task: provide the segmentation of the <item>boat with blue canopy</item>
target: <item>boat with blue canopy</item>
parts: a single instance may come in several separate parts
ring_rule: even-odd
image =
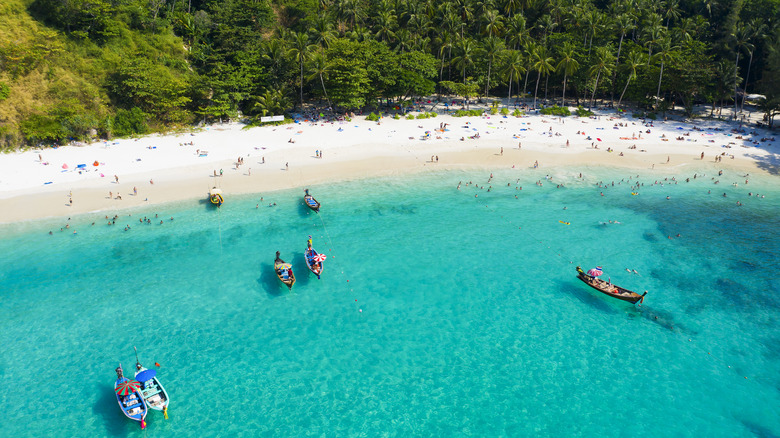
[[[137,350],[134,346],[136,353],[136,367],[135,378],[141,385],[140,391],[144,400],[149,408],[163,412],[166,419],[168,419],[168,407],[170,399],[165,389],[156,376],[157,371],[153,369],[147,369],[142,366],[138,359]]]
[[[308,189],[305,189],[305,193],[304,200],[305,204],[311,209],[316,212],[319,212],[320,207],[320,203],[311,195],[309,193]]]
[[[129,379],[123,376],[123,370],[120,363],[119,367],[115,370],[117,374],[117,379],[115,383],[115,395],[120,408],[126,417],[134,421],[139,422],[142,429],[146,428],[145,418],[148,412],[148,408],[142,396],[140,389],[140,383],[134,380]]]

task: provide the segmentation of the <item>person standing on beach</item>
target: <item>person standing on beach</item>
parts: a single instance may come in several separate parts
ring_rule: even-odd
[[[265,163],[265,159],[263,155],[261,164],[264,164]]]
[[[702,152],[700,158],[702,161],[704,158],[704,152]]]
[[[670,156],[668,156],[667,159],[667,163],[671,162],[670,161]]]
[[[223,175],[223,169],[220,169],[219,174],[220,177],[224,176]]]
[[[134,196],[137,196],[137,187],[134,186],[133,188]]]
[[[500,150],[500,155],[503,156],[503,147],[501,147]]]
[[[114,175],[115,181],[118,185],[118,183],[119,179],[117,175]]]
[[[289,164],[287,161],[285,164],[286,170],[289,170]]]

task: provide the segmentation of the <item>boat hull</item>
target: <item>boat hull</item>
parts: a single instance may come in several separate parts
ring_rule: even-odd
[[[144,400],[140,391],[135,390],[125,396],[122,396],[116,393],[116,389],[120,383],[128,379],[125,378],[119,379],[115,382],[115,395],[119,406],[125,416],[130,419],[138,422],[142,424],[148,412],[148,407]]]
[[[141,382],[145,387],[141,391],[142,396],[148,407],[158,411],[163,411],[168,405],[170,400],[166,391],[155,375],[151,380],[150,388],[146,388],[146,382]],[[141,372],[146,370],[146,368],[139,368],[135,374],[137,376]]]
[[[308,194],[304,196],[304,202],[308,208],[309,207],[312,211],[319,212],[320,207],[320,203],[312,196]]]
[[[627,302],[634,304],[638,302],[642,302],[646,293],[640,295],[634,292],[618,286],[610,285],[602,280],[600,280],[587,274],[578,266],[577,268],[578,278],[579,279],[589,286],[605,295]]]
[[[274,265],[274,270],[277,277],[283,284],[287,286],[289,290],[291,290],[296,280],[292,268],[289,268],[289,277],[285,279],[281,273],[279,266],[285,263],[277,261]]]
[[[305,258],[307,266],[312,273],[316,275],[318,279],[319,279],[324,267],[323,266],[322,262],[317,263],[313,262],[312,258],[318,254],[315,250],[311,248],[307,248],[305,252]]]

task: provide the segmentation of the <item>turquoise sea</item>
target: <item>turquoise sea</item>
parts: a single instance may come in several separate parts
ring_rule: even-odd
[[[780,201],[777,177],[750,178],[726,171],[716,186],[711,177],[678,172],[676,184],[666,176],[604,167],[497,171],[489,184],[487,171],[451,171],[313,186],[309,190],[323,205],[320,216],[302,206],[302,189],[231,198],[219,211],[199,200],[122,212],[115,226],[107,226],[103,213],[71,218],[69,230],[59,231],[68,218],[3,225],[0,243],[0,362],[2,437],[47,436],[488,437],[567,436],[780,437]],[[122,416],[112,392],[117,363],[131,370],[135,345],[145,366],[159,362],[158,375],[172,397],[168,421],[158,411],[149,412],[146,431]],[[599,294],[576,279],[576,265],[588,269],[599,264],[614,283],[648,295],[640,308]],[[328,256],[321,281],[307,271],[302,256],[310,234],[316,249]],[[291,293],[276,278],[271,267],[277,249],[296,271],[298,280]],[[145,216],[153,218],[151,224],[138,223]]]

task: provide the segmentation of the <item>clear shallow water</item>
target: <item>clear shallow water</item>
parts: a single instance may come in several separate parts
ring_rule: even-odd
[[[74,218],[75,236],[50,220],[3,226],[0,307],[0,373],[4,436],[142,436],[140,428],[122,416],[111,393],[116,363],[132,368],[134,344],[146,366],[160,361],[159,376],[171,396],[170,421],[151,411],[146,435],[389,436],[767,436],[780,435],[780,282],[775,277],[780,251],[780,193],[773,179],[733,187],[726,183],[740,178],[726,174],[717,186],[707,177],[685,183],[650,186],[657,176],[643,176],[638,197],[620,179],[629,176],[624,170],[586,168],[584,181],[566,169],[496,173],[489,194],[485,172],[451,172],[310,187],[324,209],[319,218],[301,205],[301,190],[263,194],[265,202],[256,210],[259,196],[230,198],[219,212],[195,201],[137,211],[108,228],[98,215]],[[596,293],[575,278],[575,265],[601,265],[615,283],[648,294],[644,307],[636,308]],[[307,238],[311,233],[316,249],[329,255],[321,281],[309,274],[302,259]],[[292,293],[281,287],[271,268],[276,249],[293,265],[299,279]],[[548,171],[567,188],[533,184]],[[158,213],[165,224],[139,225],[137,217]],[[481,183],[483,190],[456,185],[470,180]],[[615,180],[617,187],[597,188],[595,182]],[[768,195],[764,200],[746,196],[748,190]]]

